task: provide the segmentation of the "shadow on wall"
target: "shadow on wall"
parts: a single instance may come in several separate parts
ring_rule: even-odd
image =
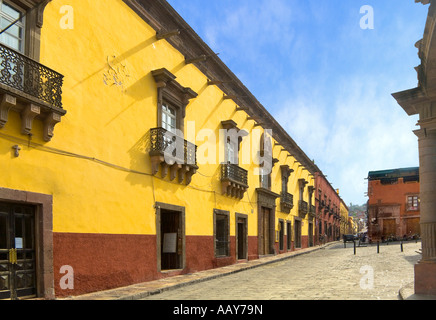
[[[128,173],[126,180],[133,185],[141,185],[145,187],[150,187],[151,169],[149,153],[150,147],[150,131],[149,131],[137,141],[128,152],[130,159],[130,169],[136,172]]]

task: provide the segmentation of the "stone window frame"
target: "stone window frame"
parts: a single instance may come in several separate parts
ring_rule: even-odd
[[[291,174],[295,171],[292,169],[287,165],[282,165],[281,167],[280,165],[281,173],[281,185],[282,189],[281,192],[284,193],[288,193],[289,191],[289,181]]]
[[[236,132],[238,139],[236,145],[234,140],[233,142],[231,138],[227,133],[224,137],[225,140],[223,141],[225,153],[224,160],[221,164],[227,164],[231,163],[239,166],[240,158],[241,145],[243,141],[243,139],[249,135],[247,131],[243,129],[239,129],[239,128],[236,122],[232,120],[221,121],[222,128],[228,132],[232,130]],[[229,143],[233,143],[234,150],[235,154],[234,163],[228,161],[229,159],[227,144]]]
[[[167,211],[171,211],[180,213],[180,226],[182,237],[182,251],[180,265],[182,266],[177,270],[184,270],[186,267],[186,211],[185,207],[178,206],[165,203],[157,202],[155,203],[156,215],[156,252],[157,272],[162,273],[166,273],[166,270],[162,270],[161,265],[161,249],[162,243],[161,236],[161,214],[162,210]]]
[[[286,235],[287,239],[286,244],[286,250],[288,251],[292,250],[292,227],[293,229],[292,221],[288,220],[287,219],[285,223],[286,225]]]
[[[261,136],[260,141],[260,152],[259,150],[260,157],[265,157],[265,154],[266,155],[270,156],[271,162],[271,171],[267,174],[266,175],[261,172],[262,174],[259,175],[259,182],[260,188],[263,188],[267,190],[272,190],[272,171],[275,165],[279,160],[274,158],[273,155],[273,144],[272,137],[270,136],[266,136],[264,132]],[[265,151],[265,147],[268,144],[271,148],[266,149]],[[261,164],[263,165],[260,165],[261,171],[264,165],[265,164]],[[267,187],[266,189],[264,183],[267,183]],[[272,152],[271,153],[270,155],[268,151]],[[268,181],[264,182],[264,180],[265,179]],[[267,138],[267,141],[265,141],[265,138]]]
[[[36,284],[37,297],[50,300],[55,299],[54,280],[53,249],[53,196],[49,195],[25,191],[9,189],[0,187],[0,201],[24,204],[29,205],[35,208],[35,232],[36,264],[36,275],[37,279]]]
[[[295,216],[294,219],[294,227],[293,234],[294,248],[299,249],[303,248],[302,247],[303,226],[303,219]],[[297,235],[297,229],[296,231],[297,225],[299,225],[299,232]],[[297,238],[298,235],[298,240]]]
[[[40,47],[41,31],[43,24],[43,14],[46,6],[52,0],[4,0],[5,2],[10,3],[14,6],[19,8],[24,13],[26,13],[25,22],[24,47],[24,55],[38,62],[40,61]]]
[[[190,101],[198,96],[191,88],[184,87],[175,80],[176,76],[166,69],[162,68],[157,70],[152,71],[152,75],[155,81],[158,90],[157,95],[157,127],[162,127],[162,108],[163,104],[167,103],[176,110],[176,125],[177,129],[184,133],[184,122],[186,114],[186,108]]]
[[[416,194],[406,194],[406,211],[409,212],[415,212],[420,210],[420,196],[417,192]],[[412,198],[412,204],[415,200],[416,197],[417,205],[415,210],[415,207],[412,205],[411,207],[409,204],[409,199]]]
[[[245,227],[244,234],[244,249],[245,257],[242,259],[248,259],[248,215],[236,212],[235,215],[235,229],[236,249],[236,258],[238,259],[239,252],[238,251],[238,238],[237,240],[238,234],[238,226],[239,220],[244,220],[244,229]]]
[[[214,252],[214,257],[217,258],[225,258],[230,257],[230,213],[231,212],[223,210],[215,209],[213,211],[213,230]],[[226,255],[218,255],[217,253],[217,249],[216,245],[217,241],[217,226],[216,222],[217,220],[217,216],[225,216],[227,221],[226,226],[227,242]]]

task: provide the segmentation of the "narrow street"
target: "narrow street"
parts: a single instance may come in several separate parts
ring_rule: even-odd
[[[280,262],[209,281],[166,292],[148,297],[143,300],[397,300],[399,289],[403,286],[412,282],[414,278],[414,264],[422,257],[418,252],[422,246],[420,242],[405,242],[402,253],[400,243],[381,244],[378,253],[376,244],[356,248],[356,255],[354,255],[354,248],[352,243],[348,243],[346,248],[341,244],[336,244],[309,254],[299,256]]]

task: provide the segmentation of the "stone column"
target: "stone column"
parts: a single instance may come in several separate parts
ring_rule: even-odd
[[[422,127],[415,132],[419,139],[420,177],[420,203],[422,248],[422,259],[415,267],[415,293],[419,294],[436,295],[436,117],[425,120],[421,120],[418,124]]]

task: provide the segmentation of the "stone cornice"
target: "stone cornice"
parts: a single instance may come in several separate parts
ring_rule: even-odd
[[[419,114],[419,106],[420,104],[428,102],[429,100],[425,93],[421,87],[415,88],[392,94],[392,95],[409,116]]]
[[[162,33],[177,30],[182,31],[176,36],[170,37],[166,39],[169,43],[185,56],[186,59],[191,59],[202,56],[207,56],[205,60],[195,62],[196,67],[211,80],[219,80],[223,82],[215,84],[228,96],[232,96],[239,97],[236,102],[240,107],[244,107],[249,116],[260,121],[265,129],[272,129],[274,138],[311,173],[319,172],[320,170],[289,135],[236,76],[186,22],[165,0],[122,0],[158,33]]]

